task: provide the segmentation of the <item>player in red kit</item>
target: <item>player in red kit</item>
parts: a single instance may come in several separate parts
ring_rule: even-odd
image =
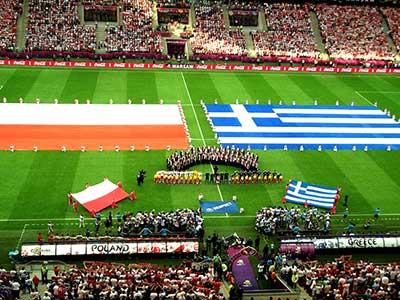
[[[78,203],[79,202],[75,201],[73,203],[73,208],[74,212],[78,212]]]
[[[130,199],[133,201],[137,200],[136,199],[136,195],[135,191],[132,191],[130,194]]]
[[[68,193],[68,197],[69,205],[72,205],[73,203],[73,197],[71,193],[72,192]]]
[[[122,188],[122,182],[120,180],[117,185],[118,185],[119,188]]]

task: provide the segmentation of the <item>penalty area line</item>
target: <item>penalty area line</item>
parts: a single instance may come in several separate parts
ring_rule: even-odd
[[[369,99],[362,95],[359,91],[355,91],[356,94],[363,99],[368,103],[373,106],[374,105]]]

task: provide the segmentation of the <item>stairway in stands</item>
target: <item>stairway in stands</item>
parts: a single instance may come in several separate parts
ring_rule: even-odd
[[[380,13],[382,17],[382,27],[383,31],[385,34],[388,40],[388,42],[391,47],[396,54],[397,52],[397,48],[391,36],[389,25],[386,17],[384,13],[380,10]]]
[[[27,18],[29,9],[28,0],[24,0],[23,3],[23,7],[22,14],[18,17],[17,24],[16,42],[17,52],[21,52],[25,48],[26,36],[25,37],[27,22]]]
[[[225,29],[229,30],[230,28],[229,16],[228,9],[227,5],[223,5],[222,8],[223,6],[223,14]]]
[[[248,56],[251,57],[256,57],[256,54],[255,54],[253,41],[250,32],[250,30],[243,29],[242,31],[246,42],[246,47],[248,51]]]
[[[96,50],[96,53],[102,54],[106,53],[106,49],[103,47],[106,36],[106,22],[99,22],[97,23],[96,34],[96,39],[98,47]]]
[[[268,28],[265,16],[264,9],[260,9],[259,14],[258,22],[258,26],[261,32],[262,31],[268,31]]]
[[[315,40],[316,40],[318,47],[321,53],[321,58],[324,59],[329,59],[329,56],[326,51],[324,42],[323,41],[320,30],[319,23],[317,16],[315,12],[311,10],[310,12],[310,16],[311,24]]]

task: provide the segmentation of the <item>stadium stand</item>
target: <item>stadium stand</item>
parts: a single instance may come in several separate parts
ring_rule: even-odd
[[[163,0],[159,0],[161,1],[157,1],[157,7],[170,8],[190,8],[190,3],[188,3],[185,1],[177,1]]]
[[[280,272],[283,278],[288,282],[293,282],[292,278],[298,278],[298,283],[315,299],[398,299],[400,271],[400,267],[399,263],[378,265],[371,262],[361,260],[357,262],[353,262],[345,259],[339,259],[335,261],[326,263],[326,264],[308,261],[302,262],[298,265],[283,265]]]
[[[96,26],[84,26],[80,25],[78,10],[79,1],[75,0],[67,1],[58,0],[54,1],[46,0],[33,0],[29,2],[29,12],[27,29],[26,52],[41,51],[70,52],[94,52],[96,48]]]
[[[268,32],[252,32],[253,43],[257,56],[276,56],[297,57],[318,58],[320,52],[314,38],[309,15],[310,5],[306,4],[279,3],[265,4],[265,15],[268,27]]]
[[[156,56],[162,53],[163,48],[161,40],[161,36],[152,30],[152,17],[153,13],[152,8],[152,2],[147,0],[145,1],[136,0],[132,1],[124,1],[124,8],[122,14],[123,26],[109,26],[106,30],[106,38],[105,43],[107,52],[138,53],[140,53],[142,57],[155,58],[163,58],[160,56]]]
[[[349,59],[374,60],[393,60],[394,54],[388,42],[387,36],[384,34],[382,26],[382,17],[377,7],[373,6],[360,6],[338,5],[319,4],[315,6],[320,26],[321,34],[326,48],[331,58]]]
[[[255,2],[242,2],[236,1],[234,2],[228,1],[229,6],[228,8],[233,10],[250,11],[255,11],[259,9],[260,9],[260,4]]]
[[[92,5],[109,6],[114,6],[119,5],[123,2],[120,0],[83,0],[82,3],[84,5]]]
[[[15,49],[16,43],[17,20],[22,11],[22,2],[19,0],[8,1],[6,0],[0,0],[0,17],[1,21],[0,28],[0,51],[8,50],[11,51]]]
[[[225,27],[224,9],[228,10],[228,15],[237,12],[244,13],[243,18],[246,19],[246,12],[257,13],[262,7],[268,24],[268,30],[250,32],[255,54],[260,62],[291,62],[304,64],[359,65],[366,62],[375,66],[384,66],[386,61],[394,61],[398,56],[384,31],[384,18],[386,17],[394,44],[400,50],[400,34],[398,25],[400,13],[398,7],[381,7],[370,5],[305,4],[283,3],[275,2],[261,5],[253,2],[205,2],[194,5],[194,30],[186,35],[191,38],[191,60],[226,60],[250,62],[255,63],[257,58],[249,54],[241,25],[231,29]],[[132,58],[167,59],[161,36],[169,36],[170,32],[164,32],[153,28],[153,2],[149,0],[95,0],[71,1],[29,0],[26,22],[25,56],[30,57],[83,57],[91,59]],[[0,51],[9,58],[19,57],[18,53],[10,52],[15,50],[17,25],[18,16],[22,15],[22,0],[7,1],[0,0],[0,14],[3,21],[0,27]],[[79,17],[81,4],[85,9],[100,10],[99,15],[109,15],[101,10],[113,8],[113,20],[120,19],[120,25],[106,26],[105,40],[96,41],[96,25],[82,25]],[[311,10],[316,12],[322,38],[331,60],[320,60],[320,52],[312,29],[310,15]],[[157,2],[158,9],[190,9],[190,4],[185,1],[171,1],[164,0]],[[90,21],[108,20],[97,17]],[[94,53],[104,49],[106,53]],[[115,17],[120,13],[120,18]]]
[[[400,51],[400,25],[399,27],[400,21],[400,11],[398,8],[390,7],[385,7],[387,8],[382,8],[382,12],[383,12],[387,19],[390,31],[391,37],[397,48],[397,51]]]
[[[209,5],[195,5],[195,27],[193,36],[191,39],[192,50],[196,57],[207,59],[210,59],[214,57],[221,57],[234,60],[240,60],[242,56],[247,55],[246,43],[243,34],[240,30],[229,30],[225,29],[223,17],[223,11],[221,6],[217,4],[213,5],[207,4]]]
[[[190,262],[176,267],[171,266],[162,268],[152,264],[132,264],[127,267],[121,264],[102,262],[85,262],[84,267],[70,266],[65,270],[61,270],[49,278],[42,299],[161,299],[218,299],[221,281],[214,277],[212,268],[195,269]],[[1,300],[19,299],[20,293],[30,293],[30,299],[41,299],[37,289],[33,288],[31,274],[23,270],[17,272],[13,270],[9,272],[1,268],[0,273],[1,284],[0,289]]]

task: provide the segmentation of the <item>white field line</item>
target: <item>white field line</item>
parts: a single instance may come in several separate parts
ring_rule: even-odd
[[[16,248],[19,249],[20,246],[23,238],[23,234],[24,235],[26,230],[27,224],[24,224],[24,226],[21,233],[20,237],[17,244]]]
[[[4,219],[0,219],[0,222],[20,222],[25,223],[26,226],[30,225],[34,222],[45,222],[44,225],[47,225],[47,223],[49,219],[48,218],[26,219],[17,219],[8,218]],[[75,221],[74,224],[79,224],[78,218],[77,217],[75,218],[52,218],[51,220],[56,222],[59,221]],[[354,213],[350,213],[348,218],[354,217],[373,216],[373,213],[364,213],[360,214]],[[400,217],[400,213],[382,213],[378,216],[383,217]],[[243,218],[255,218],[255,215],[251,216],[252,215],[234,215],[230,217]],[[332,215],[332,217],[343,218],[343,214],[339,213]],[[222,218],[220,217],[226,218],[222,216],[203,216],[206,218]]]
[[[185,88],[187,94],[193,111],[200,135],[204,146],[206,146],[206,144],[204,136],[195,108],[193,103],[192,98],[188,89],[187,85],[183,72],[180,72]],[[218,184],[216,184],[217,188],[220,198],[221,201],[223,201],[223,196],[220,188]],[[212,173],[213,171],[212,164],[210,162],[210,166]],[[230,216],[227,213],[226,212],[226,217]]]
[[[201,127],[193,102],[189,91],[187,85],[185,78],[182,72],[181,71],[181,75],[185,88],[187,94],[190,102],[190,105],[192,108],[195,118],[200,134],[201,138],[203,142],[204,147],[206,144],[204,137],[203,131],[202,131]]]
[[[395,77],[393,73],[353,73],[349,74],[343,73],[324,73],[320,72],[316,73],[305,72],[285,71],[253,71],[231,70],[203,70],[185,69],[181,69],[186,72],[195,73],[211,73],[214,75],[221,75],[226,76],[227,73],[255,76],[259,75],[282,76],[293,75],[302,76],[329,77],[334,77],[336,76],[348,78],[360,77],[387,76],[392,76],[393,78],[400,79],[400,77]],[[89,68],[81,67],[34,67],[37,68],[53,69],[59,71],[71,71],[71,70],[88,72],[86,71],[96,72],[100,71],[103,73],[108,73],[119,72],[124,71],[118,68],[114,69]],[[163,71],[157,71],[154,69],[123,69],[126,71],[130,72],[130,71],[138,73],[146,73],[150,72],[158,74],[174,73],[178,73],[178,69],[166,69]],[[6,68],[10,70],[25,69],[33,70],[31,66],[21,66],[17,68]]]
[[[192,139],[192,140],[197,141],[204,141],[202,140],[204,139],[193,138]],[[211,138],[213,139],[205,139],[204,140],[211,141],[215,141],[215,139]]]
[[[384,93],[391,94],[396,94],[400,93],[400,91],[357,91],[360,93],[382,93],[386,94]]]
[[[355,91],[356,94],[363,99],[368,103],[371,105],[374,105],[369,99],[362,95],[359,91]]]

